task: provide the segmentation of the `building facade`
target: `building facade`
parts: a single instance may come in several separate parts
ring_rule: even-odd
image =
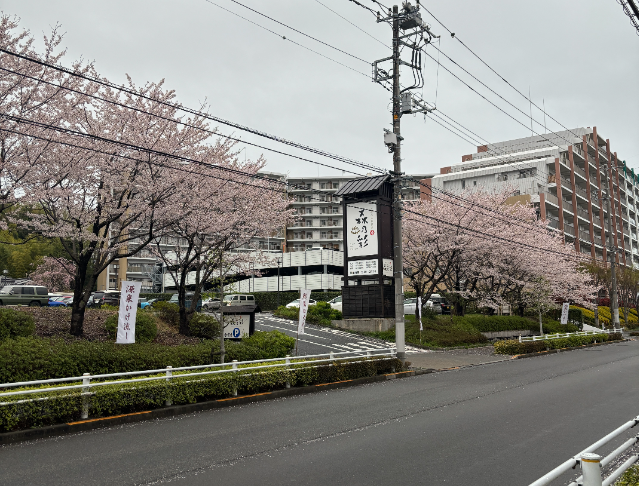
[[[422,199],[430,199],[434,190],[458,193],[465,191],[498,189],[508,187],[514,189],[513,199],[531,203],[538,208],[538,216],[547,221],[549,226],[562,233],[566,241],[574,245],[576,251],[586,254],[597,260],[608,260],[607,218],[611,217],[613,246],[617,248],[616,259],[618,263],[639,268],[639,241],[637,232],[639,207],[639,179],[611,147],[610,141],[598,134],[596,127],[587,127],[525,138],[478,147],[477,153],[463,156],[461,164],[442,168],[439,175],[425,181],[427,186],[422,192]],[[607,192],[611,197],[611,214],[608,215],[603,197]]]
[[[256,238],[245,248],[237,248],[238,251],[252,251],[256,249],[272,253],[274,257],[285,257],[287,253],[311,250],[332,250],[338,252],[343,252],[343,220],[341,199],[334,194],[342,185],[356,177],[348,176],[308,177],[294,178],[279,173],[260,172],[262,176],[286,182],[286,191],[292,207],[299,218],[295,221],[291,221],[287,227],[273,233]],[[142,285],[141,292],[148,293],[172,290],[175,284],[168,273],[162,271],[162,264],[149,249],[143,249],[132,257],[117,259],[98,277],[97,290],[118,290],[122,281],[140,281]],[[321,263],[321,269],[314,268],[314,264],[300,265],[297,258],[294,263],[282,264],[281,284],[292,289],[302,284],[304,275],[326,275],[322,277],[313,277],[321,280],[321,289],[333,289],[341,287],[342,256],[333,256],[332,252],[319,252],[312,255],[325,255],[321,258],[341,263],[325,267],[326,263]],[[411,200],[420,198],[420,182],[408,182],[402,190],[402,199]],[[162,237],[160,250],[170,252],[180,241],[174,237]],[[256,290],[262,286],[272,291],[273,281],[252,278],[251,283]],[[273,275],[278,269],[274,266],[269,270],[264,268],[265,278],[278,279]],[[428,175],[421,174],[409,176],[418,181],[432,178],[432,174]],[[137,244],[135,238],[130,245]]]

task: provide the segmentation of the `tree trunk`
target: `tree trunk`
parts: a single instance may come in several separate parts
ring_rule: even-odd
[[[521,304],[519,304],[518,309],[518,313],[519,317],[524,317],[525,310],[525,306]]]
[[[456,298],[454,304],[454,311],[456,316],[464,316],[465,312],[464,310],[464,306],[461,298]]]
[[[83,327],[84,319],[89,292],[85,292],[85,287],[88,283],[92,287],[94,281],[91,277],[87,283],[86,277],[88,265],[88,259],[82,259],[76,270],[76,273],[74,281],[74,294],[72,306],[70,329],[70,334],[79,337],[83,335]]]

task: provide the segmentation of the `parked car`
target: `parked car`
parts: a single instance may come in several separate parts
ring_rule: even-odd
[[[287,308],[298,307],[300,306],[300,299],[297,299],[293,301],[286,305]],[[311,299],[309,299],[309,306],[312,305],[316,305],[317,303],[315,300]]]
[[[3,287],[0,291],[0,305],[16,305],[39,306],[48,306],[48,290],[45,286],[25,285],[12,285]]]
[[[190,309],[191,306],[192,298],[194,294],[193,292],[186,292],[186,300],[185,304],[187,309]],[[173,294],[168,303],[179,304],[179,297],[177,293]],[[197,303],[196,306],[196,312],[200,312],[202,308],[202,299],[200,298]]]
[[[255,299],[254,295],[244,294],[225,295],[221,305],[225,306],[235,306],[256,305]],[[260,306],[257,306],[255,312],[261,312]]]
[[[94,296],[94,305],[98,307],[105,305],[119,306],[120,302],[120,291],[102,291],[100,292],[96,292]]]
[[[337,296],[328,302],[331,308],[337,310],[341,312],[342,310],[342,296]]]
[[[203,309],[207,310],[208,311],[217,310],[221,308],[222,303],[220,299],[216,298],[209,298],[205,300],[204,300],[202,305]]]
[[[93,307],[94,305],[94,299],[95,293],[91,293],[87,301],[86,307]]]
[[[140,307],[141,309],[145,309],[153,306],[154,303],[158,301],[158,299],[148,299],[150,300],[143,299],[146,301],[140,303]]]
[[[415,314],[417,302],[417,298],[408,298],[404,300],[404,313],[405,315],[410,314]]]
[[[432,294],[430,298],[425,305],[430,308],[435,312],[439,314],[451,314],[451,306],[449,302],[439,294]]]
[[[54,297],[49,299],[48,305],[51,307],[66,307],[70,306],[73,302],[73,295],[63,295],[65,296],[60,296]]]

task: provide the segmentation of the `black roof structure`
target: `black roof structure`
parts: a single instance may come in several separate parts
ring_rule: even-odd
[[[334,194],[340,196],[375,191],[379,191],[383,184],[389,181],[391,175],[381,175],[379,176],[362,178],[350,180],[343,185],[343,186]]]

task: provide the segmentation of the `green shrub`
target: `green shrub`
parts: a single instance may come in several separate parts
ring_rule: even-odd
[[[318,301],[316,305],[309,306],[307,314],[307,322],[320,325],[330,326],[332,320],[342,320],[342,313],[339,311],[331,308],[327,302]],[[272,313],[275,315],[295,320],[299,320],[299,307],[294,307],[288,308],[284,306],[281,306]]]
[[[494,343],[495,354],[517,355],[543,351],[546,350],[546,345],[544,341],[538,341],[520,342],[517,340],[505,340],[501,341],[498,341]]]
[[[584,336],[572,336],[565,338],[547,339],[535,341],[525,341],[520,343],[518,340],[511,340],[499,341],[494,344],[495,354],[503,354],[516,355],[543,351],[547,349],[561,349],[580,346],[594,343],[595,341],[599,343],[611,340],[618,340],[622,338],[621,333],[616,334],[600,334]]]
[[[189,325],[190,335],[194,337],[199,337],[205,339],[214,339],[220,337],[220,324],[214,316],[200,313],[195,313],[191,318]]]
[[[177,328],[179,325],[179,306],[176,304],[163,301],[159,301],[154,304],[153,307],[157,312],[160,319],[169,325]]]
[[[219,352],[219,340],[205,341],[196,345],[166,346],[154,343],[139,343],[122,345],[113,343],[78,341],[66,343],[60,339],[49,339],[30,337],[20,337],[0,343],[0,382],[28,381],[75,376],[79,376],[85,373],[100,374],[162,368],[169,366],[178,367],[211,364],[211,353]],[[239,342],[226,342],[226,361],[237,360],[251,360],[283,357],[291,352],[295,343],[294,339],[277,331],[257,332],[252,336]]]
[[[627,470],[618,481],[613,484],[616,486],[634,486],[639,485],[639,465],[635,465]]]
[[[258,373],[252,370],[218,375],[205,375],[200,379],[174,377],[169,383],[164,380],[97,387],[92,390],[93,394],[89,396],[89,417],[109,416],[162,407],[169,398],[173,404],[184,404],[230,396],[235,393],[247,394],[283,388],[288,383],[293,386],[305,386],[374,376],[404,369],[400,360],[393,358],[340,363],[313,368],[309,367],[296,367],[288,369],[267,369]],[[0,432],[25,428],[29,428],[67,422],[79,419],[82,408],[82,396],[79,390],[29,395],[36,401],[21,402],[22,396],[8,398],[0,408]]]
[[[101,304],[99,308],[102,310],[115,311],[119,311],[119,307],[117,306],[112,305],[108,304]]]
[[[156,337],[158,332],[156,323],[152,316],[147,313],[138,311],[136,314],[135,333],[135,341],[141,343],[152,342]],[[105,322],[105,328],[110,338],[115,340],[116,338],[118,322],[118,315],[110,315]]]
[[[9,338],[22,337],[27,337],[33,335],[35,328],[35,322],[33,317],[27,313],[8,308],[0,308],[0,342]]]

